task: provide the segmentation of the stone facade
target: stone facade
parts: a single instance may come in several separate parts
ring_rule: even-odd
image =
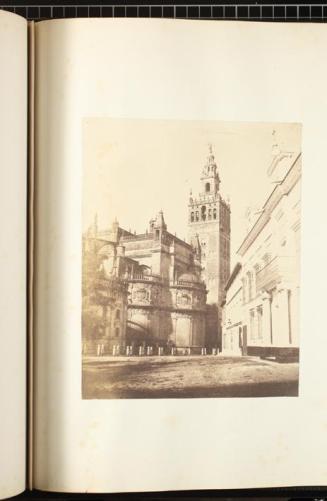
[[[83,276],[95,275],[105,291],[94,298],[93,303],[101,302],[93,309],[100,319],[106,318],[105,325],[100,328],[100,332],[96,337],[95,344],[103,343],[106,353],[119,345],[120,352],[124,353],[128,345],[134,353],[141,348],[152,347],[156,353],[160,346],[164,353],[171,353],[172,349],[181,350],[187,349],[191,353],[199,353],[205,344],[206,287],[200,276],[201,266],[193,247],[167,231],[163,213],[159,212],[156,218],[150,221],[149,228],[145,234],[133,234],[119,227],[116,220],[108,230],[101,232],[93,230],[84,236],[83,257],[84,267]],[[85,289],[83,296],[85,305],[89,305],[92,285]],[[115,283],[117,293],[116,304],[112,305],[109,299]],[[95,349],[85,344],[86,337],[83,335],[85,350],[91,351]]]
[[[110,259],[110,254],[105,254],[102,250],[109,247],[107,242],[97,238],[97,231],[92,231],[83,237],[83,243],[82,256],[83,260],[82,307],[82,319],[83,353],[102,355],[112,353],[114,347],[118,346],[123,348],[125,344],[127,315],[128,293],[128,282],[118,275],[113,266],[113,272],[109,274],[107,263]],[[110,252],[114,253],[114,247],[110,245]]]

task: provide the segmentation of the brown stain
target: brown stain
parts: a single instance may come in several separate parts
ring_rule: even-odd
[[[164,424],[170,429],[175,431],[178,426],[178,420],[176,416],[172,415],[171,415],[164,418]]]

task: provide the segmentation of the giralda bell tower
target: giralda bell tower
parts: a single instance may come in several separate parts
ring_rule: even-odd
[[[224,298],[224,289],[230,273],[230,205],[222,197],[220,193],[220,179],[211,144],[209,146],[209,154],[203,168],[201,178],[202,190],[197,197],[190,195],[189,204],[189,241],[196,248],[199,255],[202,267],[202,277],[205,282],[208,291],[207,298],[207,310],[206,343],[207,347],[217,347],[221,350],[221,304]]]

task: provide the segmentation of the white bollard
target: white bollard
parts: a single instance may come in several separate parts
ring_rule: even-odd
[[[150,356],[151,354],[151,347],[149,346],[147,346],[147,348],[146,352],[147,356]]]

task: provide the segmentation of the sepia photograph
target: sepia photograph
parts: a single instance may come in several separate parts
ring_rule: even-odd
[[[295,397],[299,395],[301,216],[301,123],[277,123],[131,119],[91,118],[83,119],[82,265],[81,308],[82,399]]]

